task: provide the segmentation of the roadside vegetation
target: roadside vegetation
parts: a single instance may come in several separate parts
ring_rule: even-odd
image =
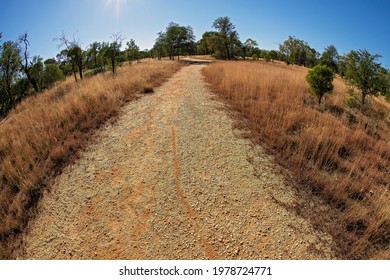
[[[52,179],[61,172],[62,168],[76,158],[82,148],[86,146],[91,134],[119,111],[121,106],[160,85],[181,67],[178,63],[166,61],[158,62],[143,62],[133,67],[126,66],[118,68],[115,75],[108,73],[103,73],[76,83],[71,78],[57,86],[38,95],[25,99],[0,123],[0,178],[1,182],[0,199],[0,259],[12,257],[11,241],[23,228],[35,213],[41,196],[48,188]]]
[[[390,258],[390,184],[390,142],[389,112],[384,99],[370,99],[369,109],[361,112],[361,103],[351,107],[346,98],[351,90],[340,77],[335,79],[333,93],[325,96],[323,104],[319,105],[315,97],[310,95],[305,78],[308,72],[306,68],[288,66],[280,63],[252,62],[216,62],[204,69],[205,77],[215,91],[226,100],[242,121],[241,127],[249,130],[253,141],[266,147],[268,151],[275,155],[277,161],[291,171],[298,192],[310,195],[301,204],[288,206],[310,219],[316,227],[328,232],[334,237],[340,257],[349,259]],[[308,200],[311,196],[319,197],[326,207],[315,207],[308,209]],[[359,90],[355,89],[354,94],[360,96]]]
[[[115,73],[118,66],[125,64],[131,64],[145,58],[153,58],[160,59],[167,57],[171,60],[179,60],[181,56],[209,55],[216,59],[231,60],[260,60],[269,62],[282,61],[289,65],[297,65],[311,68],[319,64],[329,67],[334,73],[346,78],[350,84],[361,89],[363,105],[367,95],[384,94],[390,101],[390,74],[388,70],[382,67],[378,61],[382,57],[378,54],[371,54],[366,50],[353,50],[344,55],[340,55],[334,45],[330,45],[325,48],[322,54],[313,48],[306,42],[294,36],[290,36],[279,44],[278,50],[268,50],[260,49],[257,41],[251,38],[241,39],[235,25],[231,21],[229,17],[219,17],[211,23],[213,30],[204,32],[201,38],[196,42],[192,26],[186,26],[171,22],[164,30],[157,33],[154,46],[149,50],[141,50],[133,38],[128,40],[119,32],[113,33],[107,42],[94,42],[84,47],[75,33],[72,37],[62,32],[55,40],[60,50],[55,58],[49,58],[45,60],[40,56],[29,52],[30,45],[27,33],[23,33],[15,40],[4,40],[0,31],[0,117],[4,117],[24,98],[37,94],[64,80],[68,76],[72,76],[76,82],[87,76],[91,76],[109,70]]]

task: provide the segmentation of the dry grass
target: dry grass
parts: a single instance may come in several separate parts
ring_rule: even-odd
[[[263,145],[274,154],[277,161],[292,171],[298,192],[307,194],[308,199],[320,199],[328,211],[324,212],[322,207],[306,211],[307,206],[303,203],[295,207],[296,211],[308,217],[316,227],[331,233],[337,243],[341,258],[353,259],[390,258],[390,185],[389,110],[373,99],[370,107],[365,109],[363,114],[360,109],[346,107],[345,99],[348,89],[341,79],[336,79],[334,93],[326,98],[325,104],[320,107],[316,104],[316,99],[308,93],[305,77],[307,69],[276,64],[257,62],[217,62],[203,69],[207,80],[218,93],[237,111],[246,128],[250,130],[254,141]]]
[[[211,61],[215,61],[217,60],[210,55],[190,55],[192,56],[187,56],[183,58],[194,59],[204,60]]]
[[[48,188],[51,179],[59,173],[64,166],[76,158],[77,154],[86,144],[91,133],[100,126],[109,118],[117,113],[121,106],[146,92],[151,92],[153,88],[161,84],[182,66],[173,62],[151,62],[119,68],[116,77],[108,73],[85,79],[77,84],[71,79],[52,89],[37,96],[25,100],[4,120],[0,124],[0,178],[1,182],[0,197],[0,259],[12,258],[12,249],[10,245],[14,236],[21,232],[28,221],[33,216],[44,190]]]

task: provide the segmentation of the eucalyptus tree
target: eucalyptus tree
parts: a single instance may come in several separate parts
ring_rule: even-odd
[[[159,60],[163,54],[167,53],[170,59],[174,60],[176,55],[179,60],[181,55],[184,53],[189,53],[193,50],[195,43],[195,37],[191,26],[182,26],[176,23],[170,22],[165,31],[166,32],[159,32],[154,46],[155,51],[157,51]]]
[[[243,47],[244,61],[247,54],[249,57],[252,57],[254,49],[258,46],[258,42],[250,38],[249,38],[244,42]]]
[[[324,52],[322,54],[320,60],[320,64],[325,65],[332,69],[334,73],[338,73],[338,56],[339,58],[338,52],[335,46],[334,45],[330,45],[326,47]]]
[[[1,114],[3,114],[15,106],[15,97],[12,90],[12,86],[16,83],[17,77],[19,73],[20,67],[20,51],[16,42],[11,41],[7,41],[2,44],[0,51],[0,86]]]
[[[223,53],[224,59],[225,58],[229,60],[233,58],[233,49],[238,40],[238,34],[235,29],[235,25],[231,22],[229,17],[218,17],[213,23],[212,27],[216,29],[218,32],[218,36],[221,40],[224,49],[222,53]]]
[[[127,60],[131,61],[138,60],[139,58],[140,49],[138,45],[136,43],[134,39],[129,39],[131,40],[126,43],[127,47],[125,51]]]
[[[39,81],[37,81],[37,76],[32,74],[34,71],[37,75],[37,69],[41,65],[33,65],[36,63],[40,63],[38,57],[34,57],[32,62],[30,58],[28,50],[30,44],[28,38],[27,33],[22,33],[19,37],[18,41],[20,50],[20,61],[19,61],[21,68],[30,82],[36,92],[40,92],[42,90],[39,86]],[[35,63],[34,62],[35,59]]]
[[[318,59],[319,55],[317,51],[309,46],[307,42],[304,41],[293,36],[289,36],[283,43],[279,44],[279,49],[281,56],[282,60],[289,64],[294,64],[309,67],[314,67],[318,63]]]
[[[111,39],[112,40],[105,52],[106,57],[107,57],[110,62],[112,71],[115,75],[117,63],[121,52],[120,49],[125,38],[119,31],[118,33],[116,33],[112,34]]]
[[[387,85],[385,72],[378,60],[382,56],[378,54],[370,54],[367,50],[363,49],[365,50],[352,51],[346,55],[346,71],[345,76],[348,81],[353,85],[360,89],[362,94],[362,104],[366,104],[366,97],[369,95],[375,95],[379,93],[386,94],[388,90],[389,85]]]
[[[101,46],[101,43],[96,41],[89,45],[89,47],[86,52],[87,60],[89,63],[90,68],[94,69],[98,69],[101,65],[99,65],[99,61],[98,56]]]
[[[158,36],[155,41],[155,43],[152,50],[153,50],[153,52],[157,54],[157,56],[158,60],[162,60],[160,59],[165,56],[167,52],[165,45],[166,38],[166,34],[162,31],[157,34]]]
[[[72,69],[76,81],[77,83],[77,78],[76,74],[78,71],[81,81],[83,78],[83,69],[85,53],[81,47],[81,44],[79,40],[75,38],[75,34],[71,40],[63,33],[59,36],[61,37],[56,38],[55,40],[59,42],[59,47],[61,47],[65,46],[66,48],[64,52],[62,52],[67,58],[71,65]]]

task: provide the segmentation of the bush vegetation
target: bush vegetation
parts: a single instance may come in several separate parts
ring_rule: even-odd
[[[310,72],[306,75],[306,79],[309,84],[309,88],[312,93],[318,97],[318,103],[321,104],[321,101],[323,97],[326,93],[331,92],[333,89],[333,84],[334,74],[331,69],[324,65],[317,65],[312,69],[308,71]]]

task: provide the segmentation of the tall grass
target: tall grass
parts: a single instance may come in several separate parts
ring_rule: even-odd
[[[250,131],[254,141],[263,145],[274,155],[278,162],[287,167],[292,173],[299,192],[308,194],[309,198],[319,197],[328,210],[323,212],[322,207],[306,211],[307,206],[303,202],[294,208],[299,213],[310,213],[309,217],[315,226],[330,233],[336,241],[340,258],[355,259],[382,258],[390,258],[390,156],[389,139],[384,139],[388,133],[389,128],[385,123],[390,111],[373,114],[378,111],[373,104],[370,112],[362,114],[357,110],[351,109],[345,105],[345,97],[348,89],[341,79],[336,79],[334,93],[328,97],[324,105],[317,107],[315,98],[308,93],[305,77],[307,69],[295,67],[288,67],[280,64],[244,62],[218,62],[204,68],[204,75],[214,90],[224,98],[238,114]]]
[[[4,120],[0,124],[0,178],[1,182],[0,195],[0,259],[12,258],[12,248],[10,244],[14,236],[21,232],[28,221],[33,216],[40,198],[50,183],[50,179],[60,172],[64,165],[68,164],[86,144],[90,134],[112,116],[116,114],[122,105],[161,84],[182,66],[172,62],[152,62],[119,68],[115,77],[108,73],[85,79],[77,84],[71,79],[48,91],[24,101]]]

